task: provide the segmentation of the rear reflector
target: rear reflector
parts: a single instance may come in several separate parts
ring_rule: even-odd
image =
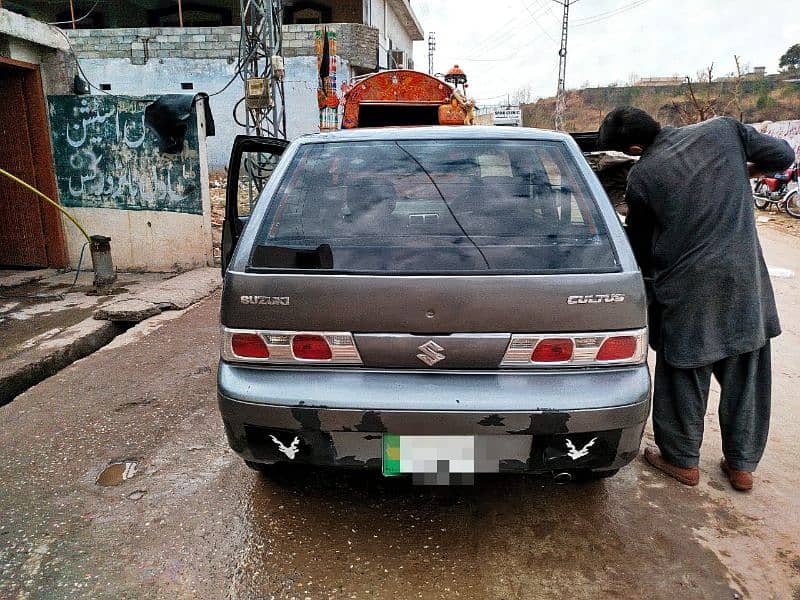
[[[573,343],[572,339],[555,338],[547,338],[541,340],[536,346],[531,356],[531,361],[537,363],[567,362],[572,358],[573,350]]]
[[[596,361],[613,361],[629,359],[636,353],[637,347],[637,339],[633,336],[621,336],[617,337],[611,337],[605,340],[599,350],[596,357]]]
[[[332,351],[325,338],[319,335],[295,335],[292,339],[292,351],[296,359],[303,360],[330,360],[332,357]]]
[[[239,357],[248,358],[264,359],[269,358],[269,351],[267,345],[259,334],[253,333],[236,333],[231,336],[230,342],[233,353]]]

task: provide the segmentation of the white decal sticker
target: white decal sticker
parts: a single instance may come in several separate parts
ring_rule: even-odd
[[[597,438],[595,437],[585,445],[582,449],[578,450],[576,448],[570,439],[566,439],[566,443],[568,450],[567,455],[574,461],[585,456],[589,455],[589,449],[596,442]]]
[[[279,451],[286,455],[292,461],[299,450],[299,438],[297,437],[294,438],[290,446],[286,446],[272,434],[270,437],[275,444],[277,444]]]

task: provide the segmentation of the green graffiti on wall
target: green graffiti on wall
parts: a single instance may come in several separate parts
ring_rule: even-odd
[[[196,114],[192,114],[182,153],[173,155],[159,152],[156,137],[144,125],[144,110],[153,99],[103,95],[99,96],[49,96],[49,116],[56,173],[61,204],[68,207],[88,207],[130,210],[150,210],[202,214],[202,206]]]

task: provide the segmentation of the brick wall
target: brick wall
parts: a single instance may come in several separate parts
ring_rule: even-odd
[[[85,59],[121,58],[130,59],[133,64],[143,64],[150,60],[169,58],[224,59],[230,62],[238,60],[240,29],[235,27],[139,28],[66,30],[79,57]],[[378,30],[358,23],[334,23],[326,25],[329,31],[337,32],[337,54],[356,68],[374,69],[378,44]],[[315,55],[315,37],[316,25],[284,25],[283,30],[283,53],[286,58]]]
[[[238,58],[240,27],[225,27],[147,28],[93,29],[66,30],[79,57],[84,59],[127,58],[134,64],[143,64],[148,60],[168,58],[228,59],[232,62]]]
[[[334,23],[325,25],[329,31],[334,31],[337,35],[337,53],[339,57],[349,62],[351,66],[364,69],[373,69],[376,65],[376,53],[378,45],[378,30],[365,25],[354,23]],[[284,25],[283,30],[283,53],[285,57],[307,56],[315,54],[315,35],[318,25]]]

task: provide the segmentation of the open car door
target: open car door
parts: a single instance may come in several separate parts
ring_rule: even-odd
[[[225,213],[222,230],[221,249],[221,263],[223,276],[226,270],[251,211],[284,151],[289,145],[288,141],[275,138],[240,135],[235,138],[230,158],[226,190]]]

